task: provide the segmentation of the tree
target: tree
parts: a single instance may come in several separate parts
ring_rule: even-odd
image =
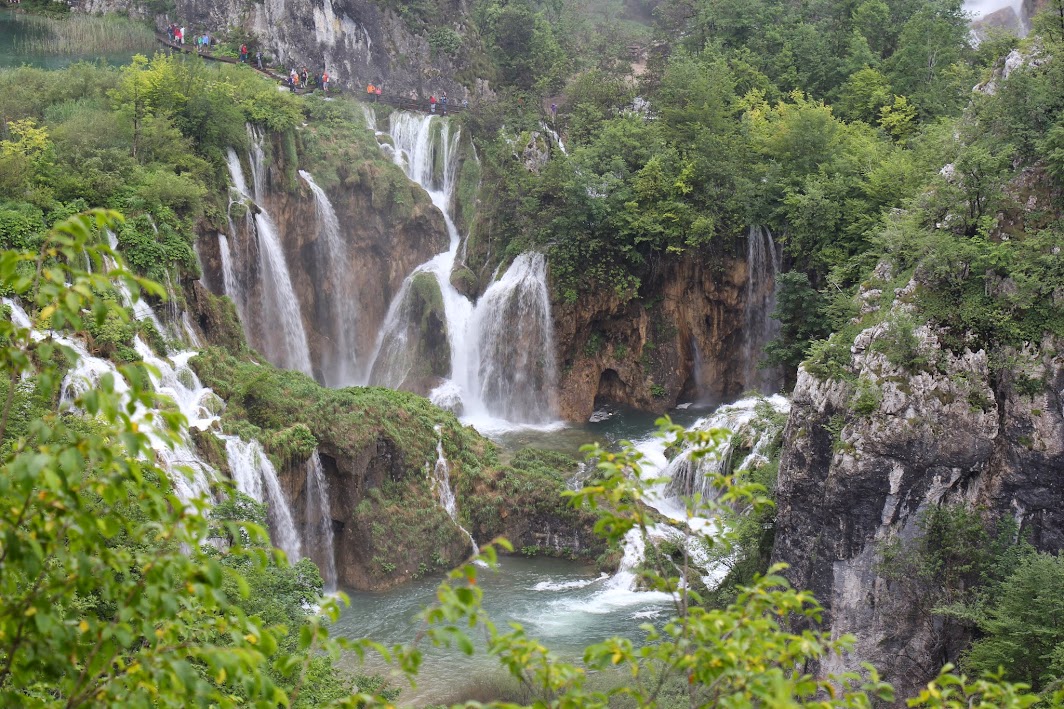
[[[111,278],[162,297],[162,287],[131,275],[99,234],[122,223],[114,212],[97,211],[67,219],[49,233],[37,251],[0,251],[0,278],[4,291],[23,300],[41,334],[7,317],[0,319],[0,362],[6,378],[2,385],[0,484],[0,703],[6,706],[184,706],[195,704],[276,706],[296,700],[314,652],[305,652],[323,637],[320,621],[314,619],[301,629],[300,652],[279,652],[278,645],[285,632],[242,610],[239,600],[248,593],[247,583],[234,566],[266,570],[272,563],[261,524],[220,521],[234,543],[224,556],[202,543],[211,533],[203,500],[183,500],[175,495],[170,474],[154,463],[153,447],[174,445],[185,423],[180,412],[156,409],[155,395],[139,363],[121,366],[102,377],[98,385],[71,399],[75,411],[55,411],[65,371],[79,363],[79,350],[61,332],[82,330],[115,314],[128,319],[126,311],[101,294],[112,292]],[[119,266],[107,273],[102,259],[118,259]],[[80,267],[88,258],[92,272]]]
[[[974,642],[962,659],[963,668],[976,673],[993,672],[1005,667],[1005,676],[1015,681],[1022,681],[1041,689],[1064,678],[1064,599],[1058,591],[1064,583],[1064,557],[1041,554],[1030,554],[1011,575],[973,606],[958,615],[973,622],[984,636]]]

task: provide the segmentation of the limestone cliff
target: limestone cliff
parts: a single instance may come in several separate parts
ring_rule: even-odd
[[[643,284],[641,300],[624,300],[610,289],[581,296],[574,302],[554,302],[553,309],[560,375],[559,397],[560,415],[569,420],[585,420],[598,405],[621,405],[662,413],[680,401],[696,401],[712,404],[735,399],[764,381],[756,368],[757,346],[752,356],[746,340],[746,313],[748,265],[745,259],[723,252],[710,254],[696,253],[665,259],[657,272]]]
[[[303,180],[290,180],[297,167],[279,158],[266,161],[266,198],[252,208],[266,209],[277,226],[292,282],[300,307],[316,378],[322,381],[319,370],[325,353],[339,337],[330,313],[339,285],[330,279],[330,272],[340,271],[349,282],[343,285],[358,301],[357,351],[353,359],[360,364],[369,360],[390,303],[407,275],[419,264],[446,248],[447,236],[442,216],[422,190],[408,181],[400,171],[374,152],[363,159],[341,166],[335,181],[325,186],[340,225],[340,235],[346,247],[347,262],[337,269],[324,254],[313,195]],[[258,302],[261,288],[273,287],[256,272],[258,239],[245,220],[234,220],[237,233],[229,235],[230,248],[247,270],[245,301]],[[219,241],[215,234],[201,234],[198,247],[206,283],[216,294],[224,293]],[[251,347],[264,352],[278,324],[257,319],[255,309],[242,313]],[[273,154],[280,156],[284,152],[275,144]]]
[[[78,10],[93,13],[118,12],[140,18],[152,18],[160,29],[172,22],[186,27],[192,32],[206,31],[221,39],[231,35],[239,41],[246,38],[254,51],[261,49],[271,65],[288,68],[307,66],[312,72],[326,67],[336,85],[352,91],[362,91],[369,82],[382,86],[389,96],[427,98],[429,94],[445,91],[454,99],[469,98],[470,90],[455,78],[479,43],[472,25],[465,21],[465,3],[459,0],[448,6],[440,23],[463,40],[456,57],[431,48],[425,18],[402,18],[396,11],[372,0],[268,0],[259,3],[248,0],[176,0],[169,11],[157,13],[158,4],[137,0],[79,0]],[[470,89],[479,83],[468,75]]]
[[[896,291],[897,302],[884,320],[862,331],[851,344],[835,341],[834,351],[808,362],[800,372],[785,433],[778,485],[778,517],[773,560],[791,565],[786,574],[795,586],[813,591],[826,609],[824,621],[835,637],[849,632],[858,638],[852,655],[827,661],[821,669],[826,672],[859,669],[859,662],[872,662],[904,697],[936,674],[943,662],[954,660],[965,639],[911,600],[879,572],[879,551],[888,540],[913,538],[922,512],[936,505],[957,504],[983,511],[989,524],[1006,515],[1013,516],[1038,549],[1055,552],[1064,546],[1064,345],[1050,338],[1017,352],[945,351],[934,328],[912,323],[907,304],[918,284]]]

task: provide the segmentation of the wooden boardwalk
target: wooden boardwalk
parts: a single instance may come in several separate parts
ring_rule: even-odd
[[[237,58],[215,54],[209,51],[198,51],[195,44],[184,44],[171,40],[165,32],[155,32],[156,39],[163,45],[172,50],[199,56],[208,60],[232,64],[241,64]],[[386,104],[403,110],[430,113],[430,105],[427,98],[419,100],[384,94],[371,98],[366,94],[365,102]],[[288,87],[288,76],[269,69],[260,69],[256,66],[254,56],[250,56],[245,64],[253,70]],[[468,110],[459,104],[449,104],[447,114],[459,113]],[[301,94],[311,93],[318,89],[296,88],[294,93]],[[330,86],[329,95],[343,93],[337,86]],[[439,104],[436,113],[442,113]],[[358,97],[358,92],[353,92],[353,96]]]

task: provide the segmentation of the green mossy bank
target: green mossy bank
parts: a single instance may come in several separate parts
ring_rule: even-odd
[[[336,538],[337,571],[341,585],[361,589],[385,589],[425,574],[452,568],[472,554],[470,539],[441,506],[433,477],[441,445],[453,490],[457,490],[458,522],[481,542],[505,535],[516,548],[592,560],[605,550],[590,532],[596,518],[590,511],[570,508],[562,494],[577,462],[565,456],[530,450],[520,451],[505,465],[496,446],[420,396],[378,387],[323,388],[304,374],[278,369],[249,357],[237,357],[219,348],[209,348],[191,361],[202,381],[226,401],[221,428],[226,432],[260,440],[275,464],[298,521],[306,504],[306,461],[317,449],[330,490],[332,519]],[[208,432],[199,438],[202,450],[225,469],[218,439]]]

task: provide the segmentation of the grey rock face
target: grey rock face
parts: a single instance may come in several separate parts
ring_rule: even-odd
[[[427,37],[413,34],[399,16],[369,0],[266,0],[260,3],[241,0],[177,0],[175,11],[154,17],[159,29],[173,21],[194,31],[206,30],[216,34],[232,29],[246,31],[256,39],[251,45],[252,54],[258,49],[286,68],[306,66],[312,73],[326,67],[335,85],[358,94],[369,83],[382,86],[386,95],[427,100],[430,93],[447,92],[452,102],[470,97],[467,89],[454,79],[456,64],[446,55],[431,50]],[[83,0],[79,10],[95,13],[117,12],[140,18],[151,16],[144,3],[136,0]],[[448,26],[463,35],[465,28],[460,23]],[[452,14],[459,19],[464,16],[458,7]]]
[[[992,372],[986,351],[951,353],[940,348],[934,331],[925,325],[914,329],[918,357],[928,363],[912,371],[891,362],[875,343],[892,339],[892,319],[906,317],[896,303],[887,320],[860,333],[852,345],[847,378],[822,380],[805,370],[800,371],[785,436],[779,477],[777,533],[772,561],[791,565],[786,574],[795,586],[813,591],[826,609],[824,623],[834,637],[853,633],[858,641],[850,656],[825,660],[820,672],[860,671],[860,662],[872,662],[904,697],[933,677],[945,661],[954,660],[965,638],[907,597],[878,571],[881,545],[892,538],[910,539],[917,531],[921,512],[933,506],[957,503],[985,511],[989,522],[1013,515],[1038,549],[1057,552],[1064,544],[1064,368],[1063,343],[1049,338],[1020,352],[999,353],[1015,363],[1009,369]],[[1018,379],[1044,382],[1035,395],[1022,394],[1014,384]]]

